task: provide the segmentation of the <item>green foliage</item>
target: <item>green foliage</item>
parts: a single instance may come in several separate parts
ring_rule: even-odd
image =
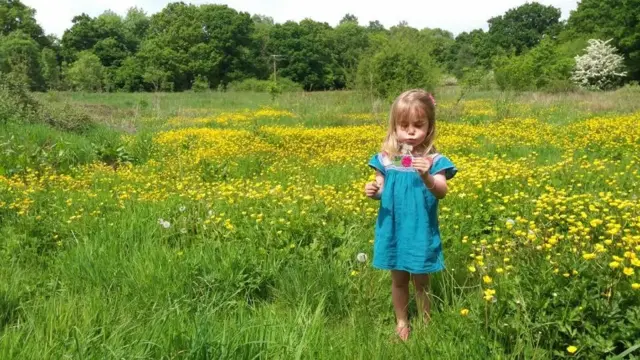
[[[21,83],[21,78],[16,78],[13,74],[5,75],[0,73],[0,122],[7,123],[45,124],[62,131],[82,133],[93,128],[95,124],[92,118],[81,110],[66,102],[41,102],[35,99],[32,95],[28,93],[28,89],[24,83]]]
[[[491,65],[491,60],[497,51],[489,42],[489,35],[481,29],[468,32],[463,32],[456,37],[455,42],[449,49],[450,54],[448,56],[450,60],[447,65],[448,70],[459,78],[464,76],[465,69],[481,67],[489,69]]]
[[[91,129],[95,126],[95,122],[87,113],[75,106],[67,102],[45,102],[42,107],[41,114],[41,121],[55,128],[69,132],[83,133]]]
[[[173,87],[173,83],[168,81],[170,73],[154,66],[148,66],[143,74],[143,78],[145,82],[153,86],[154,91],[165,90],[169,90]]]
[[[153,66],[161,73],[166,74],[168,82],[172,83],[175,90],[190,89],[193,79],[199,76],[206,77],[212,87],[224,86],[231,81],[242,77],[249,45],[251,41],[252,22],[248,14],[238,12],[226,6],[220,5],[207,5],[197,6],[180,3],[172,3],[160,12],[152,16],[149,29],[150,36],[142,43],[139,56],[145,66]]]
[[[60,131],[43,124],[27,124],[13,123],[0,127],[0,175],[8,176],[23,173],[28,169],[39,171],[46,168],[53,167],[61,171],[67,171],[78,165],[90,163],[96,159],[94,151],[90,142],[81,136]]]
[[[44,90],[45,86],[42,75],[40,59],[40,51],[38,43],[26,34],[21,31],[15,31],[7,35],[0,35],[0,72],[17,74],[18,76],[22,76],[32,90]]]
[[[202,76],[197,76],[193,83],[191,87],[192,90],[196,92],[203,92],[209,90],[209,83],[206,77]]]
[[[557,91],[562,83],[566,84],[570,77],[575,61],[571,58],[561,57],[556,48],[555,44],[549,40],[544,40],[541,44],[525,54],[519,56],[505,57],[507,56],[500,57],[495,60],[495,75],[497,84],[504,90],[543,90],[550,87]]]
[[[364,52],[368,50],[369,44],[369,37],[365,29],[357,24],[357,18],[345,16],[345,19],[330,33],[328,41],[330,42],[331,52],[338,70],[336,76],[335,86],[338,88],[346,87],[351,88],[355,87],[356,78],[358,65]]]
[[[41,52],[41,59],[42,75],[46,84],[47,89],[61,89],[61,80],[60,67],[57,61],[57,57],[55,51],[50,48],[44,48]]]
[[[271,82],[269,85],[267,90],[271,97],[272,101],[275,101],[278,95],[279,95],[282,93],[282,89],[279,84],[275,82]]]
[[[387,30],[379,21],[370,21],[367,26],[360,25],[356,16],[348,13],[335,27],[309,19],[278,24],[270,17],[239,12],[225,5],[195,5],[182,2],[171,3],[151,17],[139,8],[131,8],[124,17],[109,10],[95,17],[83,13],[76,16],[59,41],[53,36],[46,37],[34,18],[35,11],[18,0],[0,0],[0,71],[18,73],[27,78],[32,90],[71,88],[86,91],[182,91],[192,89],[198,78],[206,78],[210,88],[224,90],[246,79],[268,80],[272,75],[276,64],[278,74],[302,85],[305,90],[351,89],[363,85],[361,69],[368,67],[372,57],[401,37],[426,52],[437,66],[461,80],[469,68],[491,70],[495,62],[503,64],[506,57],[523,55],[534,49],[545,39],[555,41],[560,58],[576,56],[587,38],[613,38],[613,43],[625,57],[631,81],[640,79],[640,27],[638,20],[640,1],[582,0],[569,17],[566,25],[560,21],[560,9],[531,1],[488,20],[488,31],[477,29],[454,36],[444,29],[414,29],[404,22]],[[91,59],[92,76],[84,82],[77,69],[67,72],[82,55],[83,60],[77,67],[87,69],[87,52],[94,54],[104,68],[100,72]],[[553,89],[561,89],[568,85],[565,81],[552,78],[535,80]],[[529,78],[527,66],[521,63],[515,76]],[[528,79],[526,88],[540,88],[540,84],[532,85]],[[410,54],[416,49],[406,48]]]
[[[514,51],[518,55],[529,49],[533,48],[542,40],[545,35],[553,36],[557,34],[561,28],[559,22],[561,15],[560,9],[552,6],[545,6],[536,2],[531,2],[510,10],[503,15],[492,18],[488,21],[489,25],[489,36],[491,44],[508,51]]]
[[[35,10],[27,6],[18,0],[0,0],[0,39],[2,34],[6,36],[14,32],[19,31],[35,41],[39,47],[46,47],[51,45],[50,40],[45,36],[42,28],[37,22],[35,18]]]
[[[143,67],[139,59],[134,57],[127,57],[122,63],[120,67],[115,70],[114,80],[117,87],[129,91],[135,91],[144,90],[143,84],[145,80]],[[151,75],[149,79],[153,78]]]
[[[37,122],[38,117],[40,110],[40,105],[29,93],[28,85],[25,78],[14,73],[4,74],[0,72],[0,124],[4,124],[12,122]]]
[[[233,82],[228,86],[228,90],[233,91],[263,92],[266,93],[270,92],[270,88],[274,82],[270,80],[246,79],[238,82]],[[295,92],[303,90],[302,86],[287,78],[279,77],[277,81],[277,85],[281,92]]]
[[[494,89],[496,84],[494,74],[493,72],[489,72],[481,68],[477,68],[473,69],[466,69],[463,76],[461,80],[461,86],[468,91],[479,90],[485,91]]]
[[[428,52],[424,51],[408,38],[399,38],[391,41],[384,47],[361,62],[358,71],[358,81],[362,89],[384,98],[392,98],[404,91],[411,88],[423,88],[432,91],[439,82],[440,72],[435,61]]]
[[[278,66],[278,73],[302,85],[305,90],[317,90],[332,89],[336,87],[336,81],[344,81],[344,76],[337,77],[336,65],[328,39],[332,29],[328,24],[307,19],[297,23],[291,21],[273,26],[269,34],[269,42],[267,48],[267,53],[281,55],[283,57]]]
[[[78,54],[78,60],[73,63],[66,71],[66,77],[73,89],[83,91],[100,91],[103,89],[105,77],[105,69],[96,55],[88,51],[84,51]]]
[[[568,21],[568,26],[573,36],[579,36],[583,38],[592,38],[613,39],[612,45],[619,49],[621,54],[624,55],[631,79],[640,80],[640,20],[640,0],[623,1],[611,0],[582,0],[575,11],[573,11]]]

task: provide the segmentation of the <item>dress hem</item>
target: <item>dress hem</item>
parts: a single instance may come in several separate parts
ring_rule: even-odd
[[[419,275],[436,273],[441,271],[444,270],[444,266],[437,266],[435,267],[422,270],[414,270],[402,267],[386,266],[375,264],[373,264],[373,267],[380,270],[385,270],[404,271],[413,274]]]

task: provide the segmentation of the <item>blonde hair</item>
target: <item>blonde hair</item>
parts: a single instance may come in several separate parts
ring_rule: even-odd
[[[435,120],[435,103],[432,95],[421,89],[413,89],[403,93],[396,98],[391,108],[389,118],[388,131],[382,146],[382,151],[391,156],[396,155],[400,153],[400,146],[396,131],[397,125],[409,119],[414,119],[419,118],[426,121],[428,127],[426,136],[423,143],[418,146],[424,149],[424,154],[427,155],[437,152],[434,145],[436,131]]]

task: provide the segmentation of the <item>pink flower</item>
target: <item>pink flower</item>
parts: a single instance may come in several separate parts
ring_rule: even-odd
[[[410,167],[412,164],[412,158],[409,156],[405,156],[404,158],[403,156],[401,163],[403,167]]]

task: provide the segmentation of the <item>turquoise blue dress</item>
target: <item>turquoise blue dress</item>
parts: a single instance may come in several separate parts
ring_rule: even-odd
[[[372,156],[368,165],[382,173],[385,179],[380,200],[380,207],[375,230],[373,264],[375,268],[387,270],[400,270],[415,274],[428,274],[444,270],[444,262],[438,218],[438,199],[427,189],[418,172],[412,167],[393,161],[381,153]],[[434,174],[444,171],[446,179],[452,179],[457,173],[457,168],[448,158],[440,154],[436,154],[433,158],[433,164],[429,173]]]

